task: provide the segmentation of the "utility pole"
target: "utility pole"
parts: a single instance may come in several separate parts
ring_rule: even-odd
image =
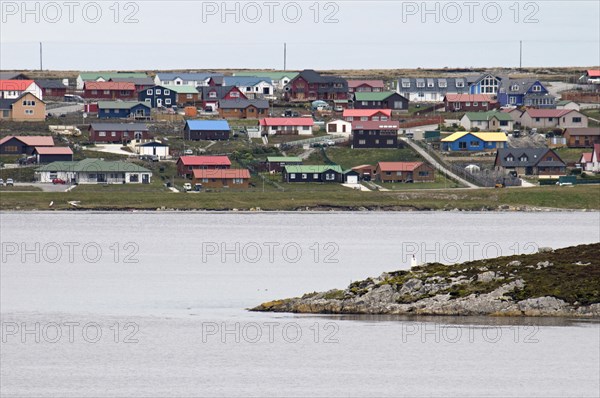
[[[284,59],[283,70],[286,71],[287,63],[287,43],[284,43]]]
[[[522,41],[520,41],[520,49],[519,66],[519,70],[522,70]]]
[[[42,46],[42,42],[39,43],[39,48],[40,66],[40,71],[43,71],[43,57]]]

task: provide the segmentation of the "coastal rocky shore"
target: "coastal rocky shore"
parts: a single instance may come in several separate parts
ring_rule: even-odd
[[[450,265],[434,263],[417,266],[407,271],[386,272],[377,277],[351,283],[346,289],[306,294],[301,297],[266,302],[250,310],[255,311],[301,313],[415,315],[435,315],[472,316],[481,315],[504,316],[555,316],[600,318],[600,243],[557,249],[543,248],[534,254],[495,258]]]

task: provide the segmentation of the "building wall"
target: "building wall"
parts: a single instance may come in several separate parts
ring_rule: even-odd
[[[13,121],[29,121],[33,122],[40,121],[44,121],[46,117],[46,104],[32,95],[26,95],[17,100],[12,105],[12,113],[11,117]],[[24,101],[33,101],[34,105],[24,105]]]
[[[349,135],[351,134],[352,126],[350,122],[348,122],[339,120],[337,121],[331,122],[327,124],[327,133],[344,134]]]
[[[38,153],[37,158],[38,163],[42,163],[46,164],[51,163],[57,161],[72,161],[74,156],[65,154],[43,155],[39,155]]]
[[[97,131],[93,129],[90,129],[90,141],[95,142],[102,142],[121,143],[121,142],[134,140],[138,135],[140,139],[148,139],[152,138],[150,133],[147,131]]]
[[[142,155],[152,155],[159,156],[160,159],[165,158],[169,156],[169,147],[167,146],[139,146],[139,154]]]
[[[258,109],[252,105],[247,108],[237,109],[225,109],[219,108],[218,110],[220,117],[228,119],[234,118],[245,119],[255,119],[263,117],[267,114],[267,109]]]
[[[185,134],[185,138],[191,140],[229,140],[230,131],[223,131],[201,130],[190,130],[187,124],[184,130]]]
[[[283,182],[291,182],[289,183],[298,182],[303,183],[310,182],[317,182],[328,183],[343,182],[343,175],[334,171],[330,170],[323,173],[287,173],[285,169],[283,171],[282,178]]]
[[[352,142],[353,144],[353,148],[398,148],[398,142],[397,131],[393,130],[393,131],[363,130],[354,130]]]
[[[595,144],[600,143],[600,135],[572,135],[567,132],[564,136],[567,140],[567,146],[576,148],[591,147]]]
[[[114,100],[120,99],[123,100],[133,100],[137,99],[136,91],[132,90],[119,90],[121,89],[113,90],[99,90],[85,89],[83,95],[84,98],[89,99]]]
[[[209,178],[203,179],[196,179],[194,176],[192,179],[192,185],[198,184],[202,185],[203,189],[218,189],[222,188],[233,189],[249,189],[249,179],[242,179],[242,183],[234,183],[234,179]]]
[[[151,87],[138,93],[138,100],[145,103],[149,105],[153,108],[162,107],[160,106],[169,108],[173,106],[177,105],[177,93],[169,88],[157,87]],[[166,89],[167,94],[164,93]]]

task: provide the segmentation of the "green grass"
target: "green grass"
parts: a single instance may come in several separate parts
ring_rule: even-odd
[[[582,153],[591,152],[591,148],[569,148],[563,147],[565,148],[559,148],[553,149],[561,158],[565,163],[575,163],[579,162]]]
[[[434,182],[408,183],[386,183],[376,182],[374,183],[384,188],[392,190],[407,190],[430,189],[437,189],[456,188],[461,187],[461,185],[452,180],[449,179],[439,173],[436,172],[436,177]]]
[[[41,192],[42,190],[41,188],[33,186],[0,186],[0,192]]]
[[[589,117],[587,118],[592,118],[598,120],[600,120],[600,109],[587,109],[580,112],[584,114]],[[599,127],[600,123],[596,121],[589,119],[588,124],[589,127]]]
[[[360,165],[366,164],[375,165],[379,162],[384,161],[416,161],[421,160],[418,154],[409,148],[395,149],[353,149],[346,147],[332,147],[326,149],[326,153],[330,160],[339,165],[344,169],[348,169]],[[320,149],[317,149],[303,164],[326,164],[325,160]]]
[[[4,168],[0,169],[0,177],[6,182],[7,178],[12,178],[16,182],[31,182],[35,181],[35,176],[34,172],[37,167],[32,167],[28,166],[26,167],[8,168]]]
[[[124,191],[104,190],[93,191],[47,192],[32,193],[16,192],[4,192],[0,198],[0,210],[22,209],[46,209],[48,202],[54,201],[54,209],[72,209],[67,201],[81,201],[81,208],[101,210],[154,209],[158,208],[222,210],[260,208],[264,210],[293,210],[310,208],[327,209],[354,210],[364,207],[375,210],[401,210],[405,209],[424,210],[460,209],[467,210],[495,209],[503,205],[518,207],[528,206],[564,209],[589,209],[600,210],[600,185],[580,185],[582,186],[560,187],[556,186],[510,189],[438,190],[440,191],[417,190],[398,192],[361,192],[349,189],[316,192],[314,191],[262,192],[261,186],[245,192],[235,192],[231,191],[204,193],[196,195],[177,194],[160,190],[138,191],[134,189]]]

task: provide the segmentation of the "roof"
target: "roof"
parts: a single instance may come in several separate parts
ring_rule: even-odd
[[[0,91],[23,91],[27,89],[30,85],[34,83],[34,81],[32,80],[0,80]]]
[[[495,111],[489,111],[485,112],[466,112],[465,115],[469,120],[474,121],[488,121],[495,117],[497,119],[500,121],[511,121],[513,120],[511,115],[505,112]]]
[[[580,160],[584,163],[587,163],[592,162],[593,154],[593,152],[588,152],[590,153],[582,153]]]
[[[179,162],[186,166],[230,166],[232,161],[226,156],[181,156],[178,161]]]
[[[354,93],[355,99],[357,101],[382,101],[386,99],[392,95],[397,94],[396,92],[386,91],[382,91],[384,92],[358,92]]]
[[[135,91],[135,85],[130,82],[119,82],[109,81],[105,82],[87,81],[84,85],[84,90],[120,90]]]
[[[171,90],[179,94],[199,94],[199,92],[196,87],[188,85],[184,85],[174,86],[170,85],[168,86],[162,86],[163,88]]]
[[[143,102],[135,101],[98,101],[98,109],[130,109],[136,106],[141,105],[149,109],[151,109],[149,105]]]
[[[193,177],[197,179],[204,178],[227,179],[250,179],[250,173],[248,169],[193,169]]]
[[[345,109],[343,112],[343,117],[370,117],[378,113],[383,113],[389,117],[391,117],[392,111],[389,109]]]
[[[230,131],[230,126],[226,120],[186,120],[186,126],[191,130],[199,130],[220,131]]]
[[[341,166],[337,165],[295,165],[287,166],[287,165],[283,167],[287,173],[304,173],[308,174],[313,173],[322,173],[330,170],[334,171],[338,173],[343,173]]]
[[[323,75],[311,69],[307,69],[302,71],[298,75],[298,77],[302,77],[305,80],[310,83],[343,83],[347,88],[347,81],[342,78],[337,76]]]
[[[91,123],[89,127],[97,131],[149,131],[148,125],[141,123]]]
[[[234,74],[234,76],[239,76],[237,77],[246,76],[259,77],[264,78],[268,78],[272,80],[280,80],[286,77],[290,79],[290,80],[294,78],[298,75],[298,72],[255,72],[249,71],[251,72],[239,72]]]
[[[417,168],[424,164],[423,162],[379,162],[377,166],[380,170],[384,172],[393,171],[413,171]]]
[[[69,162],[54,162],[36,169],[36,172],[55,172],[59,171],[68,172],[85,172],[89,171],[102,172],[140,172],[151,173],[151,171],[132,162],[116,161],[107,161],[95,158],[90,158],[79,161]]]
[[[496,158],[500,160],[500,165],[504,167],[523,167],[539,165],[542,166],[565,166],[565,163],[561,161],[541,161],[548,152],[553,152],[559,160],[560,158],[555,152],[548,148],[503,148],[498,150]],[[511,162],[507,161],[506,159],[509,154],[515,159]],[[521,160],[525,156],[527,160]]]
[[[587,70],[587,72],[586,72],[589,77],[600,77],[600,70]]]
[[[571,136],[600,136],[600,127],[588,127],[586,128],[569,128],[565,129],[565,133],[562,135],[567,134]]]
[[[302,159],[299,157],[267,157],[267,162],[293,162],[302,163]]]
[[[505,133],[501,132],[456,132],[445,138],[440,141],[445,142],[453,142],[457,140],[462,138],[467,135],[471,135],[483,141],[488,142],[507,142],[507,137]]]
[[[28,146],[54,146],[54,139],[50,136],[8,136],[0,139],[0,145],[1,145],[13,138],[17,139],[23,143]]]
[[[372,87],[375,88],[384,88],[384,84],[383,80],[348,80],[348,87],[351,88],[356,88],[363,85],[367,85]]]
[[[543,86],[538,80],[532,79],[503,79],[500,83],[498,88],[499,92],[509,93],[514,94],[523,94],[529,91],[534,84],[538,84],[543,87]]]
[[[167,81],[172,81],[178,79],[178,78],[184,81],[204,81],[212,77],[216,77],[223,76],[221,73],[208,72],[204,73],[159,73],[155,76],[162,82]]]
[[[265,78],[254,76],[227,76],[223,78],[223,85],[242,86],[253,86],[263,82],[270,84],[272,83]]]
[[[15,99],[4,99],[0,98],[0,109],[5,110],[11,109],[12,107],[12,105],[15,101]]]
[[[395,129],[395,130],[399,129],[399,121],[353,121],[352,124],[352,130],[378,130]]]
[[[35,147],[35,152],[41,155],[73,155],[73,150],[69,147]]]
[[[107,81],[113,78],[125,77],[134,78],[145,78],[149,76],[145,73],[135,72],[83,72],[78,76],[84,81],[94,81],[99,79],[103,79]]]
[[[367,169],[371,170],[375,167],[374,166],[366,164],[362,165],[359,165],[351,168],[353,169],[351,170],[360,170]]]
[[[48,80],[45,79],[41,80],[35,80],[35,82],[40,88],[47,89],[66,89],[67,87],[63,84],[61,80]]]
[[[251,100],[245,99],[231,99],[229,100],[219,100],[219,108],[228,109],[244,109],[250,106],[254,106],[258,109],[269,109],[269,104],[268,100],[256,99]]]
[[[16,79],[14,80],[21,78],[26,77],[24,74],[16,72],[7,72],[3,71],[1,72],[0,73],[0,80],[11,80]],[[29,80],[31,79],[25,78],[25,80]]]
[[[528,109],[524,112],[533,118],[558,118],[563,116],[571,112],[576,112],[575,110],[567,109]]]
[[[196,88],[202,93],[202,100],[217,100],[221,99],[227,95],[231,90],[235,88],[235,86],[205,86]],[[208,94],[213,91],[218,95],[214,98],[209,97]]]
[[[314,124],[312,117],[298,117],[294,118],[265,118],[260,120],[259,125],[264,126],[313,126]]]
[[[492,95],[480,94],[447,94],[445,97],[448,102],[492,102],[493,100]]]
[[[456,93],[460,91],[468,91],[468,82],[466,78],[460,77],[462,78],[402,78],[398,79],[398,92],[433,92]]]
[[[156,141],[153,141],[141,144],[137,145],[139,146],[144,147],[168,147],[168,145],[161,142]]]
[[[109,79],[109,80],[113,82],[128,82],[132,83],[137,86],[139,85],[144,86],[151,86],[155,85],[155,81],[151,78],[149,77],[138,78],[132,77],[113,77]]]

